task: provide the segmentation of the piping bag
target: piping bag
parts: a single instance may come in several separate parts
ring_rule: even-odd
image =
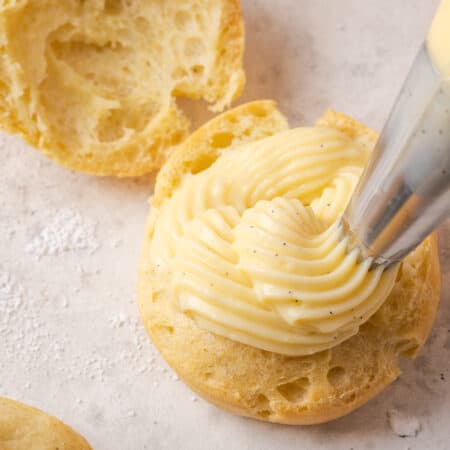
[[[359,246],[364,256],[372,258],[372,267],[382,266],[387,267],[397,263],[418,245],[442,222],[450,215],[450,0],[443,0],[434,19],[431,29],[414,62],[376,145],[374,151],[343,217],[344,231],[351,236],[352,246]]]

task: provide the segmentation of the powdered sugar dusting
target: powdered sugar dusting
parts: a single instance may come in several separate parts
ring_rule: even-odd
[[[17,361],[24,361],[29,368],[39,363],[46,362],[51,357],[57,358],[61,350],[62,345],[51,338],[46,327],[39,314],[40,308],[38,301],[28,301],[25,290],[15,277],[8,272],[0,269],[0,331],[2,359],[11,358]]]
[[[16,314],[22,304],[23,298],[23,289],[12,277],[7,271],[0,271],[0,324],[2,325],[6,325],[10,319],[12,315]],[[0,334],[5,333],[5,328],[1,325],[0,330]]]
[[[402,438],[411,437],[416,437],[421,430],[421,425],[417,418],[406,413],[400,411],[396,409],[390,409],[387,414],[389,424],[393,432],[398,436]]]
[[[149,346],[148,337],[142,327],[139,320],[126,314],[123,310],[114,314],[110,319],[109,323],[111,328],[117,333],[125,334],[129,339],[131,338],[134,350],[132,353],[127,349],[121,349],[116,352],[116,362],[119,367],[124,364],[128,367],[130,367],[135,374],[141,374],[154,369],[154,364],[156,360],[156,353],[153,347]]]
[[[110,345],[115,345],[115,351],[111,353],[93,343],[89,346],[76,341],[64,332],[67,315],[67,309],[71,308],[70,295],[57,298],[49,298],[46,288],[38,291],[28,292],[12,273],[0,269],[0,336],[2,360],[0,363],[8,363],[13,360],[28,370],[40,370],[50,367],[58,379],[71,380],[78,382],[104,382],[122,372],[122,367],[127,367],[126,375],[127,383],[132,383],[140,376],[148,372],[154,372],[153,380],[156,388],[165,376],[175,382],[179,378],[169,371],[154,347],[150,343],[138,317],[123,310],[115,313],[110,317],[109,326],[114,332],[114,338]],[[59,317],[60,328],[56,331],[45,322],[43,311],[51,311]],[[87,320],[91,322],[91,313],[86,313]],[[0,388],[3,383],[0,378]]]
[[[45,255],[57,255],[67,251],[82,250],[87,250],[92,253],[99,248],[99,244],[96,237],[96,222],[82,217],[79,213],[68,208],[64,208],[57,212],[55,216],[50,221],[34,238],[26,247],[26,252],[39,258]]]

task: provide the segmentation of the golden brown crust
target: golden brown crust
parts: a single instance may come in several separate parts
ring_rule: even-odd
[[[360,139],[369,144],[374,145],[378,137],[377,133],[363,124],[350,117],[345,115],[346,114],[339,113],[331,109],[327,109],[321,118],[316,121],[317,126],[329,127],[337,129],[345,133],[352,139]]]
[[[91,448],[85,439],[69,427],[57,419],[37,409],[12,400],[0,397],[0,448],[3,450],[53,450],[57,449],[74,450],[91,450]]]
[[[244,22],[242,16],[240,0],[230,0],[225,3],[221,20],[221,28],[217,44],[217,50],[215,62],[213,68],[212,82],[205,96],[206,100],[214,104],[211,109],[216,112],[222,111],[224,107],[230,106],[231,102],[241,94],[245,84],[245,74],[242,68],[243,64],[244,36]]]
[[[215,160],[224,149],[230,148],[244,142],[249,142],[269,136],[288,127],[286,119],[276,108],[275,102],[267,100],[247,103],[224,113],[208,122],[207,126],[203,126],[190,135],[186,141],[174,151],[167,163],[163,166],[158,174],[153,201],[154,206],[160,205],[163,200],[168,198],[186,173],[196,173],[202,171]]]
[[[150,270],[148,258],[154,222],[157,218],[157,210],[172,193],[181,178],[193,167],[204,168],[211,159],[204,157],[212,152],[213,159],[217,158],[217,150],[209,148],[208,141],[201,142],[222,129],[222,117],[227,124],[230,116],[239,119],[238,109],[226,113],[228,117],[220,116],[204,126],[185,142],[169,160],[157,182],[154,206],[147,225],[139,273],[139,301],[141,316],[147,330],[164,357],[193,390],[217,405],[236,413],[262,420],[290,424],[311,424],[325,422],[346,414],[368,401],[395,379],[400,373],[398,362],[400,355],[413,356],[424,343],[431,329],[440,298],[440,279],[437,241],[434,235],[429,238],[403,262],[395,287],[383,306],[360,330],[357,335],[330,350],[304,357],[289,357],[261,350],[218,336],[199,328],[193,320],[181,312],[176,300],[168,288],[168,281]],[[376,138],[376,134],[352,119],[334,112],[328,112],[319,123],[334,126],[366,141],[369,146]],[[257,128],[259,124],[255,122],[252,127]]]

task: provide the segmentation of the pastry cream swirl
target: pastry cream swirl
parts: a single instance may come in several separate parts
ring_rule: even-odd
[[[369,153],[364,147],[338,130],[322,127],[290,130],[251,144],[227,150],[207,169],[195,175],[186,175],[174,194],[154,214],[154,232],[149,255],[155,271],[167,272],[174,293],[182,310],[193,318],[199,326],[219,335],[262,349],[288,355],[306,355],[330,348],[357,333],[359,327],[380,307],[392,288],[396,274],[395,268],[383,273],[381,269],[370,270],[371,259],[361,259],[357,249],[349,251],[347,238],[343,235],[339,220],[362,172]]]

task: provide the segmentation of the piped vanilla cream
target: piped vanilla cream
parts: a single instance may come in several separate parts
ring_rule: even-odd
[[[379,268],[371,270],[371,259],[362,259],[358,249],[350,250],[339,221],[351,196],[368,157],[368,150],[339,130],[323,127],[312,127],[290,130],[262,140],[224,151],[210,167],[199,173],[186,175],[170,199],[165,201],[154,216],[154,229],[150,255],[153,270],[167,274],[168,285],[182,310],[193,318],[200,327],[227,338],[265,350],[293,356],[311,354],[333,347],[357,333],[360,326],[368,320],[384,302],[393,287],[397,269],[393,268],[384,272]]]

